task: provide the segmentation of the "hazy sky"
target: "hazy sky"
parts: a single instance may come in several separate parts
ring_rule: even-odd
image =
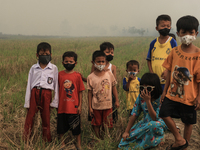
[[[132,27],[133,26],[140,29],[143,28],[149,30],[149,34],[155,31],[155,21],[158,15],[163,14],[167,14],[171,16],[172,20],[172,29],[177,30],[175,26],[177,19],[185,15],[194,15],[200,22],[200,0],[0,0],[0,32],[7,34],[43,35],[63,35],[80,36],[103,35],[115,35],[117,31],[119,33],[124,28]]]

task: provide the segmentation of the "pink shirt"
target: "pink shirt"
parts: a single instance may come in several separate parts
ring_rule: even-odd
[[[92,108],[98,110],[103,110],[112,108],[112,87],[116,85],[116,83],[117,83],[113,74],[108,69],[103,76],[96,76],[94,73],[94,72],[89,75],[87,79],[87,88],[88,90],[92,90],[93,95],[92,100]]]
[[[43,69],[40,67],[39,63],[33,65],[30,70],[29,72],[28,79],[27,87],[26,89],[25,102],[24,106],[25,108],[29,108],[30,107],[30,103],[31,91],[33,87],[38,86],[39,86],[46,89],[54,90],[55,94],[54,98],[50,105],[52,107],[58,107],[58,71],[57,66],[49,62],[47,66]]]

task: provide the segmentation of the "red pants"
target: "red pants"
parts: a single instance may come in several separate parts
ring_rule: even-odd
[[[94,112],[93,120],[92,118],[91,124],[95,126],[100,126],[105,124],[109,127],[107,128],[112,128],[113,126],[112,112],[112,108],[104,110],[97,110],[93,109],[93,114]]]
[[[34,121],[34,117],[36,113],[40,110],[41,117],[42,119],[43,137],[44,140],[49,142],[51,141],[50,126],[50,103],[52,98],[52,94],[51,90],[46,89],[42,89],[41,93],[40,92],[41,89],[33,88],[31,92],[30,105],[30,107],[27,113],[26,119],[24,127],[24,137],[25,139],[29,139],[31,134],[32,129]]]

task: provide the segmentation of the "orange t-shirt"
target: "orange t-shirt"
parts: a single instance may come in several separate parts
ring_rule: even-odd
[[[163,68],[164,67],[171,72],[170,82],[168,90],[166,96],[167,97],[172,100],[178,102],[191,106],[195,105],[195,101],[194,101],[198,93],[198,84],[200,81],[200,52],[192,53],[187,53],[183,51],[182,52],[181,45],[180,46],[173,48],[169,55],[163,64]]]
[[[87,88],[88,90],[92,90],[93,95],[92,100],[92,108],[98,110],[103,110],[112,108],[112,86],[115,86],[116,82],[114,75],[112,74],[110,70],[107,70],[103,76],[96,76],[94,73],[94,72],[89,75],[87,79]]]
[[[58,114],[64,113],[69,114],[77,114],[77,109],[79,105],[79,92],[80,92],[86,89],[85,88],[82,79],[81,75],[79,73],[75,72],[69,74],[67,73],[63,70],[64,71],[60,71],[58,75],[59,89],[59,101],[58,110]]]

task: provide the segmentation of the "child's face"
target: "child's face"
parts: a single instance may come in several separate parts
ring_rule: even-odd
[[[129,65],[127,69],[127,72],[139,72],[138,66],[136,65]]]
[[[76,63],[74,59],[74,57],[65,57],[63,63],[64,64],[75,64]]]
[[[99,56],[98,58],[97,56],[94,62],[96,65],[106,65],[106,58],[102,56]]]
[[[130,78],[131,76],[132,78],[137,75],[137,74],[139,71],[138,66],[136,65],[129,65],[127,70],[126,70],[128,73]]]
[[[157,27],[156,28],[157,31],[165,28],[171,29],[171,22],[166,20],[165,22],[165,20],[161,20],[160,22],[159,20],[159,23]]]
[[[186,31],[182,29],[180,29],[178,33],[177,31],[177,35],[180,37],[182,37],[186,35],[197,36],[198,32],[194,31],[196,30],[194,29],[190,31]]]
[[[50,51],[48,49],[46,50],[42,50],[44,49],[40,50],[38,54],[35,55],[38,57],[40,56],[38,55],[51,55]]]
[[[105,51],[104,49],[104,53],[107,55],[111,55],[114,56],[114,50],[112,49],[108,49],[108,47]]]

